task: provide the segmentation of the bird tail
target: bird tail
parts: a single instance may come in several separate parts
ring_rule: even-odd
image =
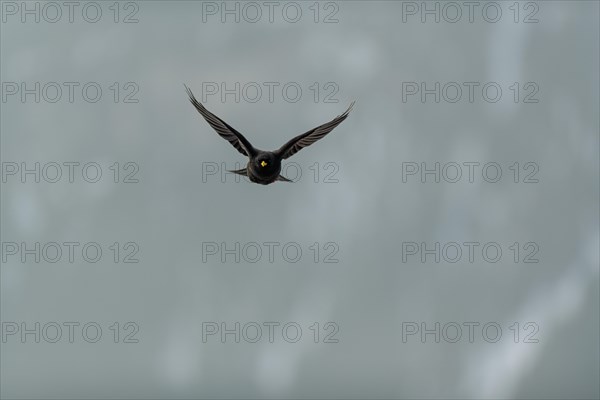
[[[276,180],[278,181],[293,182],[293,181],[281,175],[280,174]]]
[[[228,172],[235,173],[243,176],[247,176],[247,169],[245,168],[237,170],[228,170]]]

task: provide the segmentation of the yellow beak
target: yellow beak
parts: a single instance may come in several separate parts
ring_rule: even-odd
[[[265,167],[267,164],[267,162],[263,161],[262,160],[260,165],[263,167]]]

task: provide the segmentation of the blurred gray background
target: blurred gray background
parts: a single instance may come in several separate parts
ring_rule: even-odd
[[[427,7],[440,9],[440,23],[431,14],[421,23],[420,2],[297,2],[303,15],[293,24],[295,5],[275,3],[272,23],[261,1],[262,17],[254,23],[255,10],[236,2],[144,1],[118,4],[116,20],[114,2],[98,3],[103,14],[97,23],[86,22],[79,2],[70,23],[66,6],[61,19],[52,23],[56,11],[40,3],[40,23],[20,9],[24,3],[2,2],[1,49],[1,154],[3,167],[66,162],[99,163],[103,176],[97,183],[87,183],[76,168],[73,184],[64,176],[56,183],[6,174],[1,193],[3,259],[1,270],[1,398],[599,398],[599,104],[598,1],[497,2],[503,15],[495,24],[481,17],[487,2],[479,2],[470,23],[465,5],[462,18],[453,24],[454,10],[429,1]],[[353,99],[358,101],[349,118],[324,139],[287,160],[301,166],[301,180],[264,186],[203,173],[209,165],[233,169],[246,160],[210,128],[188,102],[183,83],[211,110],[242,132],[258,147],[274,150],[290,138],[339,115]],[[418,174],[402,180],[403,163],[498,163],[503,171],[498,183],[485,182],[478,168],[471,184],[464,175],[458,182],[421,182]],[[496,264],[483,260],[479,246],[472,263],[465,254],[455,263],[410,256],[403,262],[402,243],[497,242],[504,252]],[[58,262],[34,261],[33,256],[12,255],[11,242],[33,248],[36,242],[97,242],[103,249],[101,260],[86,263],[78,246],[73,264],[64,253]],[[411,95],[403,103],[403,83],[481,82],[472,103],[464,96],[456,103]],[[256,263],[202,253],[206,241],[220,244],[280,242],[270,263],[265,249]],[[263,335],[257,343],[212,335],[202,342],[205,322],[263,326]],[[202,99],[207,81],[229,86],[255,82],[265,90],[257,102],[215,95]],[[406,322],[463,326],[458,342],[415,334],[402,339]],[[32,95],[11,94],[13,85],[57,82],[65,90],[56,103],[52,86],[38,104]],[[49,327],[37,344],[34,335],[7,335],[12,326],[34,329],[35,323]],[[481,98],[481,85],[495,81],[504,91],[495,104]],[[102,327],[102,338],[94,344],[82,339],[81,327],[91,321]],[[481,327],[491,321],[502,328],[502,337],[494,344],[482,339]],[[303,330],[296,344],[282,339],[281,326],[295,321]],[[303,252],[299,262],[287,262],[280,252],[285,243],[297,243]],[[82,98],[81,87],[96,81],[103,95],[95,104]],[[303,88],[297,102],[284,99],[280,88],[291,81]],[[123,183],[126,162],[136,162],[138,183]],[[138,244],[137,263],[122,263],[128,241]],[[136,323],[138,343],[124,343],[126,322]],[[537,103],[524,103],[528,81],[538,86]],[[323,263],[329,241],[337,244],[336,263]],[[528,161],[537,164],[536,183],[524,183]],[[536,263],[524,263],[528,241],[537,244]],[[327,162],[335,163],[337,184],[324,182]],[[220,6],[241,10],[238,24],[230,14],[222,23]],[[537,343],[526,343],[526,323],[535,323]],[[55,344],[46,339],[54,336],[52,321],[62,327],[62,337]],[[279,82],[270,103],[263,82]],[[78,82],[71,104],[63,82]],[[71,344],[64,322],[79,322]],[[280,323],[270,344],[265,322]],[[467,322],[479,323],[472,344],[468,339]],[[509,86],[517,82],[521,90],[517,103]],[[337,343],[323,343],[335,325]],[[113,183],[113,163],[119,162],[119,183]],[[122,101],[137,87],[136,104]],[[116,263],[110,246],[116,242],[121,249]],[[334,86],[336,104],[323,101]],[[519,162],[518,184],[509,167]],[[120,323],[118,343],[113,338],[114,322]],[[318,344],[310,328],[319,322]],[[509,247],[518,242],[518,263]],[[317,263],[313,259],[315,241],[320,249]],[[517,344],[514,337],[514,324],[519,323]],[[310,86],[320,86],[318,100]],[[314,163],[321,174],[314,183]],[[523,23],[528,15],[539,22]],[[95,9],[85,9],[93,20]]]

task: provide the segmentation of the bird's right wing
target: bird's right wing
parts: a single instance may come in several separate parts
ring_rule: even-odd
[[[356,102],[353,101],[345,112],[332,120],[331,121],[319,126],[293,138],[286,143],[276,152],[282,159],[286,159],[299,151],[303,148],[309,146],[329,133],[342,122],[346,119]]]
[[[197,110],[218,134],[229,142],[241,153],[249,157],[253,156],[256,152],[256,151],[247,139],[239,132],[229,125],[224,121],[209,111],[199,102],[197,100],[190,89],[185,85],[184,85],[188,94],[190,102],[192,103]]]

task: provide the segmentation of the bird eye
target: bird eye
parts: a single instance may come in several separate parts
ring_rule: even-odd
[[[264,167],[267,165],[267,161],[266,163],[263,159],[263,162],[262,160],[260,164],[263,168]]]

